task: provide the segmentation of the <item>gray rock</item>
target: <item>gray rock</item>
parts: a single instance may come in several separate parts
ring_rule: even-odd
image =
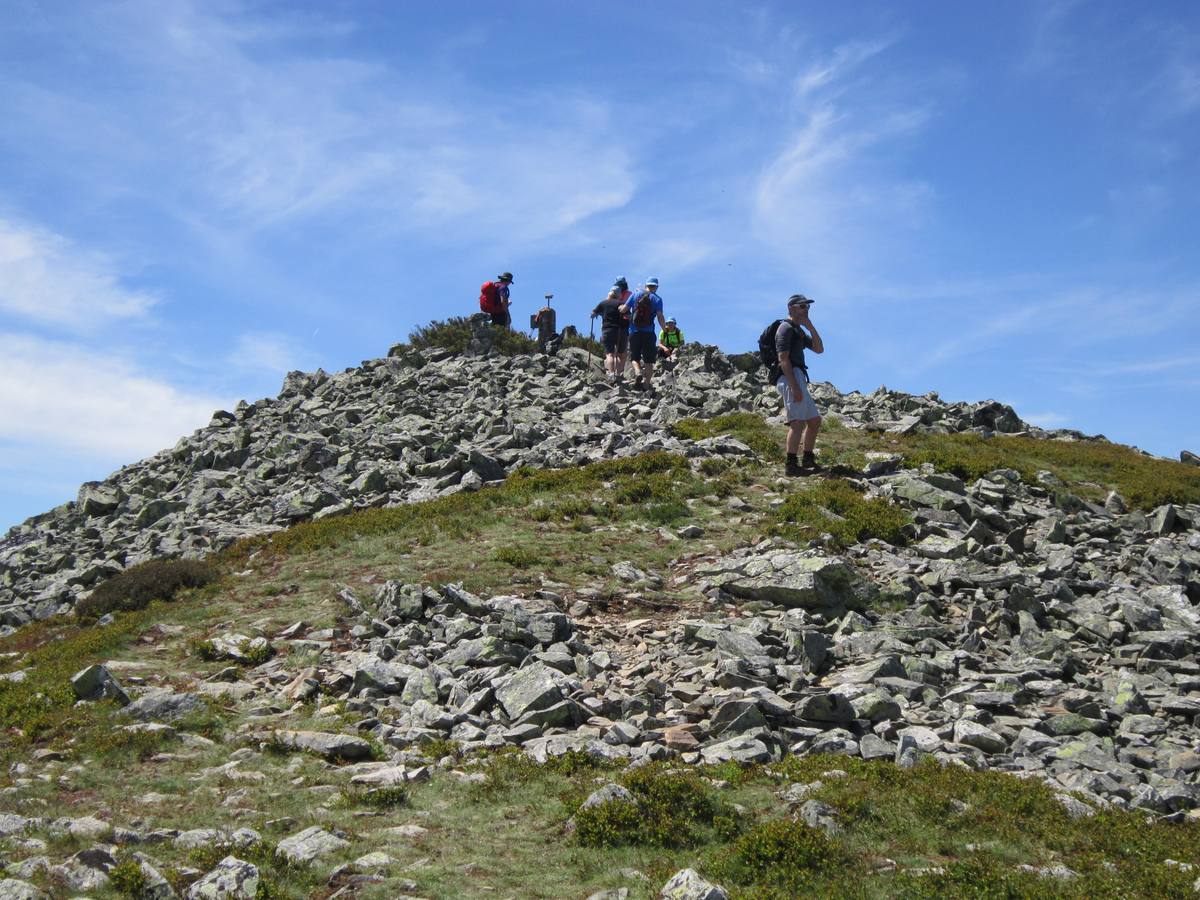
[[[743,735],[708,745],[701,748],[701,754],[705,762],[712,763],[731,761],[746,763],[767,762],[772,759],[772,753],[765,743],[755,737],[748,735]]]
[[[279,842],[277,849],[278,854],[294,864],[308,864],[319,858],[338,852],[349,847],[350,842],[327,831],[318,826],[312,826]]]
[[[581,805],[579,809],[588,809],[609,802],[617,802],[634,803],[634,798],[632,793],[622,786],[614,783],[609,783],[591,793]]]
[[[141,721],[175,720],[200,711],[204,709],[204,701],[193,693],[180,693],[164,688],[153,688],[125,707],[124,713]]]
[[[10,878],[0,879],[0,900],[45,900],[47,895],[34,885],[24,881]]]
[[[983,725],[964,719],[960,719],[955,723],[954,732],[954,738],[955,742],[980,749],[986,753],[1001,753],[1007,750],[1008,744],[1000,735]]]
[[[662,888],[659,896],[665,900],[728,900],[729,895],[723,888],[705,880],[694,869],[685,869],[676,873]]]
[[[809,799],[801,804],[796,813],[798,819],[809,826],[820,830],[831,836],[837,836],[842,830],[837,821],[836,811],[829,805],[819,800]]]
[[[552,670],[540,663],[535,663],[512,674],[503,684],[496,688],[496,696],[507,715],[515,721],[531,711],[544,710],[564,700],[558,681]]]
[[[358,761],[371,759],[372,753],[371,745],[364,739],[349,735],[323,732],[278,730],[272,732],[269,738],[286,748],[308,752],[321,756],[330,761]]]
[[[252,900],[256,897],[260,881],[259,871],[256,866],[231,855],[221,860],[216,867],[191,884],[186,894],[187,900]]]
[[[90,701],[105,699],[112,700],[125,707],[131,700],[104,665],[89,666],[75,674],[70,681],[76,697],[81,700]]]

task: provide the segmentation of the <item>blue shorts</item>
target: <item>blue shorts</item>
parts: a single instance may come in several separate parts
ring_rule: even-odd
[[[799,397],[792,396],[792,391],[787,379],[781,376],[777,382],[776,386],[785,406],[785,415],[788,422],[800,421],[817,418],[820,414],[803,379],[797,379],[801,392]]]

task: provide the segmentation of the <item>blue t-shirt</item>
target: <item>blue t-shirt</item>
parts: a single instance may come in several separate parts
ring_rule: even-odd
[[[630,333],[656,333],[657,316],[663,314],[663,301],[655,292],[641,291],[630,298],[626,305],[626,309],[630,319]],[[638,300],[648,293],[650,297],[655,314],[652,318],[650,324],[643,326],[638,326],[633,323],[634,314]]]

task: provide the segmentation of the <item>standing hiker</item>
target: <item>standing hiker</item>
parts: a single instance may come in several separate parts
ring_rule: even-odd
[[[666,319],[657,347],[657,358],[663,362],[666,369],[671,370],[674,365],[676,351],[684,344],[683,332],[678,328],[675,317]]]
[[[629,336],[629,322],[623,310],[623,306],[631,296],[626,279],[622,276],[617,279],[606,297],[592,310],[591,318],[602,317],[601,343],[605,351],[605,370],[607,379],[611,384],[622,380],[627,356]]]
[[[779,322],[774,334],[774,343],[779,362],[771,371],[784,405],[785,415],[789,428],[786,440],[786,452],[785,475],[798,476],[817,472],[821,468],[816,464],[814,448],[822,419],[808,389],[808,375],[804,360],[804,350],[809,349],[818,354],[823,353],[823,341],[808,316],[813,301],[801,294],[795,294],[788,299],[788,318]],[[797,458],[802,446],[804,451],[802,461]]]
[[[545,305],[535,314],[531,318],[531,326],[537,330],[537,339],[539,352],[554,355],[559,348],[562,339],[556,329],[556,313],[550,304],[554,294],[545,294]]]
[[[513,282],[512,273],[504,272],[491,281],[486,282],[481,286],[480,303],[481,311],[490,315],[492,324],[507,327],[511,326],[509,287]]]
[[[658,278],[649,278],[645,284],[644,289],[626,301],[624,308],[630,319],[629,334],[629,353],[638,379],[634,384],[634,388],[652,393],[653,366],[657,347],[655,320],[661,326],[665,326],[662,298],[657,294]]]

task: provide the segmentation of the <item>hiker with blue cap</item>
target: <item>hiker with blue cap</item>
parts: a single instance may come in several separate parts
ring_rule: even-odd
[[[651,278],[646,281],[644,288],[626,302],[624,309],[630,320],[629,333],[629,355],[638,379],[634,382],[634,389],[652,393],[653,366],[656,354],[657,336],[655,324],[665,327],[662,298],[657,294],[658,278]]]

